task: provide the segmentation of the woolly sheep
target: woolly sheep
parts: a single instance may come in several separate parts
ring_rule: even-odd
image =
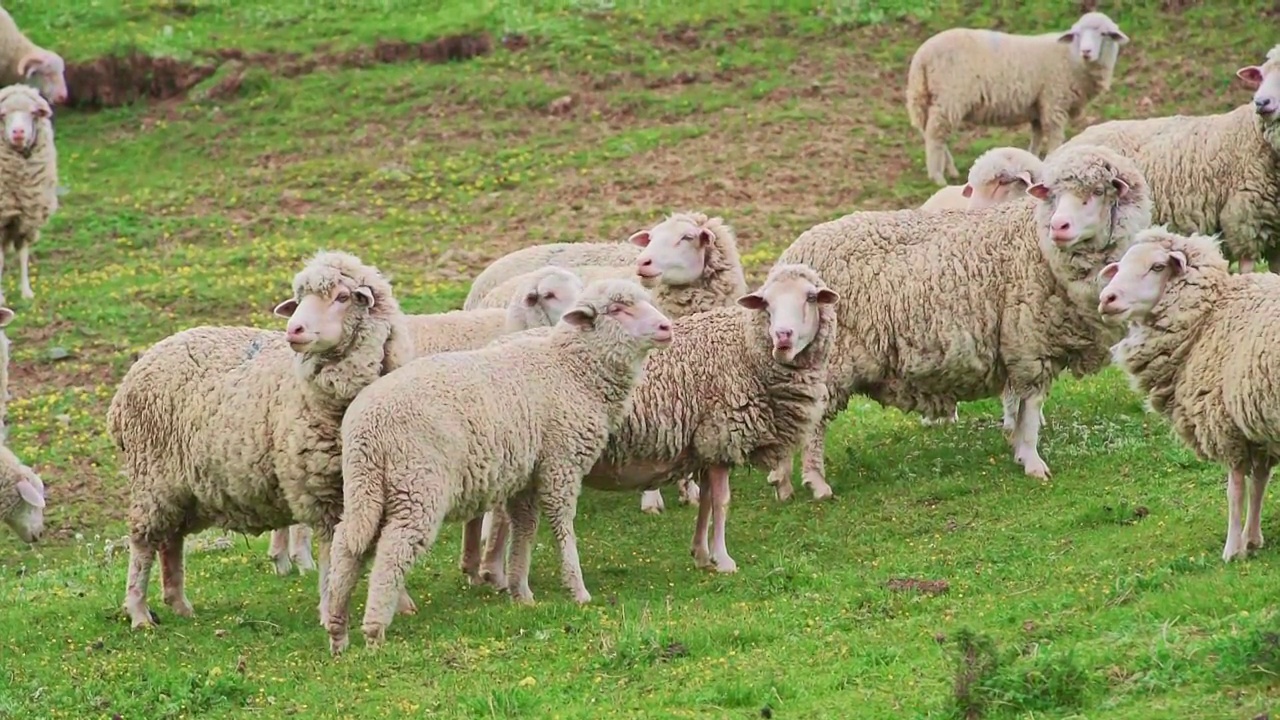
[[[1261,506],[1271,470],[1280,460],[1280,417],[1275,413],[1280,367],[1280,278],[1270,273],[1232,275],[1214,237],[1177,235],[1160,226],[1141,233],[1119,262],[1108,265],[1100,275],[1107,284],[1099,293],[1099,311],[1119,325],[1127,325],[1127,335],[1113,347],[1114,361],[1127,372],[1134,388],[1145,396],[1151,409],[1167,418],[1178,436],[1203,460],[1212,460],[1227,466],[1228,529],[1222,560],[1245,557],[1249,549],[1262,547]],[[1241,520],[1247,474],[1250,493],[1246,521]]]
[[[1078,376],[1098,370],[1109,362],[1108,348],[1119,336],[1097,313],[1097,271],[1122,253],[1136,232],[1150,224],[1150,200],[1146,182],[1132,162],[1104,147],[1084,147],[1051,156],[1045,163],[1043,180],[1027,190],[1032,197],[966,213],[961,224],[954,213],[911,210],[854,213],[809,229],[781,254],[778,262],[810,264],[841,296],[839,338],[829,363],[830,404],[803,454],[803,477],[818,499],[831,495],[822,467],[825,424],[845,407],[852,393],[861,393],[886,406],[943,416],[959,401],[982,399],[1009,389],[1019,398],[1010,439],[1016,459],[1032,477],[1048,478],[1049,469],[1037,452],[1041,407],[1055,377],[1066,367]],[[791,496],[790,459],[769,477],[783,498]]]
[[[1256,260],[1266,258],[1272,271],[1280,271],[1280,44],[1268,51],[1264,65],[1243,67],[1235,74],[1246,83],[1257,88],[1252,101],[1224,114],[1201,116],[1171,116],[1138,120],[1113,121],[1090,126],[1065,145],[1063,149],[1082,144],[1105,145],[1133,159],[1147,178],[1153,193],[1153,221],[1181,233],[1220,233],[1227,256],[1238,261],[1240,272],[1252,272]]]
[[[344,252],[319,252],[293,279],[294,298],[278,304],[274,313],[289,320],[286,333],[245,327],[198,327],[177,333],[149,348],[126,373],[107,411],[108,433],[122,454],[122,466],[130,484],[130,557],[125,606],[134,628],[153,624],[146,597],[151,567],[159,552],[165,601],[177,615],[190,616],[193,610],[184,593],[183,538],[212,525],[251,535],[304,522],[320,534],[320,608],[327,589],[328,543],[342,510],[340,424],[347,405],[365,385],[411,359],[414,351],[390,284],[377,269]]]
[[[939,185],[946,185],[945,177],[959,176],[947,144],[948,135],[963,123],[1009,127],[1031,123],[1030,153],[1047,155],[1063,143],[1068,122],[1079,124],[1085,104],[1110,88],[1119,48],[1129,39],[1106,14],[1092,11],[1081,16],[1067,32],[1025,36],[980,29],[952,28],[931,36],[915,52],[909,66],[906,104],[911,123],[924,136],[928,177]]]
[[[57,209],[57,162],[50,107],[34,88],[23,85],[11,85],[0,89],[0,115],[3,119],[4,141],[0,156],[0,251],[16,250],[19,258],[21,296],[27,300],[34,297],[29,278],[29,249],[39,238],[40,230]],[[3,270],[3,254],[0,254],[0,275]],[[0,303],[4,294],[0,289]]]
[[[24,543],[36,543],[43,533],[43,513],[46,506],[45,489],[41,478],[29,467],[21,462],[7,446],[0,444],[0,517]]]
[[[725,539],[730,469],[743,466],[770,468],[794,452],[822,415],[827,396],[826,361],[836,342],[836,303],[840,298],[811,267],[779,263],[770,272],[760,289],[738,299],[737,307],[719,308],[674,320],[671,349],[649,357],[624,424],[610,437],[607,449],[582,482],[597,490],[626,490],[660,486],[692,473],[702,485],[691,551],[697,566],[725,573],[736,572],[736,563],[727,551]],[[528,568],[513,561],[513,578],[504,577],[505,517],[494,511],[480,579],[496,586],[521,587]],[[468,552],[464,549],[463,566],[466,570]]]
[[[987,151],[978,157],[970,168],[966,184],[941,188],[921,206],[920,210],[937,210],[952,209],[961,210],[980,209],[1022,197],[1028,187],[1040,181],[1043,163],[1039,158],[1025,150],[1013,147],[998,147]]]
[[[65,65],[63,58],[55,53],[35,45],[24,35],[8,12],[0,7],[0,84],[32,82],[50,103],[59,104],[66,101],[68,93],[64,75]]]
[[[513,497],[540,501],[561,547],[563,580],[579,604],[591,600],[582,580],[573,524],[583,474],[590,469],[626,412],[634,384],[651,349],[671,342],[671,322],[651,304],[648,293],[634,281],[608,280],[591,283],[546,337],[521,337],[509,343],[473,351],[422,357],[373,384],[352,403],[342,426],[345,511],[334,538],[332,580],[327,614],[332,653],[346,648],[348,606],[364,558],[373,549],[375,557],[362,629],[369,644],[382,641],[411,564],[432,545],[445,520],[473,518],[485,508]],[[537,516],[516,530],[521,552],[512,561],[526,566]],[[533,601],[527,583],[511,589],[518,601]]]
[[[555,324],[576,300],[582,289],[582,283],[575,274],[564,268],[550,266],[521,276],[520,280],[511,286],[507,302],[502,309],[459,311],[430,315],[407,315],[406,322],[414,343],[416,357],[444,352],[478,349],[502,334]],[[303,573],[315,567],[310,551],[311,531],[304,525],[295,525],[285,530],[274,530],[271,535],[269,554],[279,575],[288,575],[295,561]]]

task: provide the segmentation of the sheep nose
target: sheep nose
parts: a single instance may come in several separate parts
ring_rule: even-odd
[[[775,340],[775,347],[781,349],[786,349],[791,347],[793,343],[794,331],[789,329],[785,329],[783,330],[777,330],[774,332]]]
[[[1116,300],[1118,296],[1116,292],[1111,291],[1106,293],[1102,297],[1102,302],[1104,305],[1108,305],[1112,303]]]
[[[1255,98],[1254,101],[1256,113],[1266,113],[1271,111],[1274,107],[1274,102],[1272,98]]]
[[[286,334],[290,337],[294,337],[303,334],[305,331],[305,326],[300,323],[296,324],[292,323],[287,327]]]

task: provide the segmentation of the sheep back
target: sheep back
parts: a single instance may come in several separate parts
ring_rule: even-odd
[[[628,243],[556,243],[532,246],[507,254],[487,266],[474,280],[463,306],[465,310],[480,308],[480,301],[499,284],[511,278],[547,265],[570,267],[582,265],[633,265],[642,248]]]

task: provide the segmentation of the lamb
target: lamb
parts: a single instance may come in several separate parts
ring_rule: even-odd
[[[650,351],[671,341],[671,322],[651,304],[647,291],[630,280],[605,280],[588,284],[574,306],[545,337],[521,337],[503,345],[420,358],[373,384],[352,403],[342,426],[345,513],[334,538],[331,590],[327,612],[331,651],[336,654],[346,649],[348,605],[365,556],[375,550],[363,625],[367,643],[381,643],[411,564],[432,545],[445,520],[472,518],[485,508],[510,499],[524,508],[537,499],[547,515],[561,548],[563,580],[579,604],[591,600],[582,580],[573,524],[583,474],[592,467],[630,406],[632,390]],[[513,562],[527,567],[537,520],[521,514]],[[518,601],[533,601],[527,582],[512,589]]]
[[[1272,469],[1280,460],[1280,416],[1275,413],[1280,366],[1275,349],[1280,342],[1280,279],[1271,273],[1232,275],[1215,237],[1196,234],[1183,237],[1159,225],[1139,234],[1123,258],[1103,269],[1100,277],[1107,283],[1099,294],[1098,311],[1117,325],[1127,325],[1127,335],[1113,347],[1114,362],[1126,371],[1135,390],[1145,395],[1150,408],[1168,419],[1177,435],[1201,458],[1227,466],[1228,531],[1222,557],[1228,562],[1262,546],[1261,507]],[[1249,490],[1248,518],[1241,522],[1247,474]]]
[[[61,104],[67,100],[68,91],[64,76],[65,64],[62,57],[53,52],[37,46],[24,35],[8,12],[0,7],[0,84],[6,85],[31,81],[51,104]]]
[[[164,600],[178,616],[191,616],[192,608],[184,593],[183,538],[213,525],[251,535],[304,522],[320,535],[320,608],[327,591],[328,544],[342,511],[340,424],[346,407],[364,386],[412,359],[413,349],[405,321],[388,281],[373,267],[346,253],[320,252],[292,279],[295,297],[278,304],[274,313],[290,319],[285,333],[246,327],[196,327],[173,335],[148,349],[126,373],[107,411],[108,433],[119,450],[130,488],[130,561],[124,607],[135,629],[154,623],[146,599],[151,567],[159,551]],[[412,612],[412,602],[404,596],[401,610]]]
[[[1256,90],[1252,101],[1224,114],[1201,116],[1171,116],[1137,120],[1112,121],[1088,127],[1063,147],[1085,144],[1105,145],[1133,159],[1150,183],[1153,195],[1153,221],[1180,233],[1220,233],[1227,258],[1238,260],[1240,272],[1251,273],[1257,260],[1266,259],[1273,272],[1280,272],[1280,44],[1270,50],[1263,65],[1243,67],[1235,74]]]
[[[574,273],[564,268],[549,266],[521,276],[520,280],[511,286],[507,301],[502,309],[445,312],[441,314],[405,316],[417,357],[444,352],[478,349],[502,334],[555,324],[572,305],[581,291],[582,283]],[[271,535],[269,554],[278,575],[288,575],[295,561],[301,573],[315,568],[310,550],[312,531],[304,525],[295,525],[285,530],[274,530]]]
[[[1047,479],[1050,470],[1038,453],[1040,409],[1055,377],[1065,368],[1080,376],[1105,366],[1118,331],[1104,323],[1096,308],[1096,273],[1119,256],[1137,232],[1149,225],[1151,203],[1146,182],[1131,160],[1105,148],[1084,146],[1052,155],[1045,163],[1043,180],[1027,190],[1031,198],[966,213],[963,225],[951,214],[909,210],[853,213],[809,229],[781,254],[778,263],[806,263],[820,273],[841,296],[839,340],[829,363],[830,404],[804,452],[803,477],[818,498],[831,494],[822,469],[825,424],[845,407],[853,392],[864,394],[883,405],[941,416],[961,401],[985,398],[1009,388],[1018,400],[1010,439],[1016,459],[1030,476]],[[782,499],[791,495],[789,458],[770,477]]]
[[[699,477],[701,492],[691,551],[697,566],[732,574],[738,567],[726,549],[725,526],[730,498],[729,475],[732,468],[746,465],[769,468],[790,457],[821,417],[827,398],[827,357],[836,344],[837,321],[835,305],[840,298],[810,266],[781,263],[772,268],[761,288],[738,299],[737,307],[719,308],[674,320],[674,341],[669,350],[649,357],[624,424],[609,438],[608,447],[582,482],[597,490],[626,490],[660,486],[690,473]],[[513,562],[513,577],[506,578],[503,565],[507,519],[495,511],[479,581],[517,589],[526,583],[527,565]],[[513,513],[510,520],[513,527],[520,525]],[[510,555],[518,557],[514,541]]]
[[[987,151],[978,157],[970,168],[966,184],[941,188],[921,206],[920,210],[939,210],[952,209],[963,210],[984,208],[1024,196],[1026,188],[1040,181],[1044,162],[1030,152],[1015,147],[998,147]]]
[[[6,445],[0,443],[0,516],[22,541],[29,544],[38,542],[43,532],[43,515],[46,502],[44,485],[39,475],[20,461]]]
[[[1031,123],[1030,153],[1047,155],[1063,143],[1068,122],[1078,125],[1087,102],[1109,90],[1120,48],[1130,40],[1108,16],[1096,11],[1082,15],[1067,32],[1025,36],[971,28],[952,28],[931,36],[915,52],[909,66],[906,105],[912,126],[924,136],[928,177],[939,185],[946,185],[946,178],[959,176],[947,144],[948,135],[963,123],[1009,127]]]
[[[58,208],[57,192],[57,160],[51,121],[51,108],[35,89],[24,85],[11,85],[0,89],[0,115],[3,119],[5,145],[0,151],[0,251],[17,250],[20,265],[22,297],[29,300],[34,297],[29,278],[29,249],[39,238],[40,230]],[[3,271],[3,254],[0,254],[0,275]],[[0,304],[4,294],[0,289]]]

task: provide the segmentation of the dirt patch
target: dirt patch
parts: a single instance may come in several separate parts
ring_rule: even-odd
[[[946,593],[949,589],[949,583],[944,580],[926,580],[914,578],[892,578],[885,585],[890,591],[899,592],[912,592],[929,595],[938,595]]]
[[[284,77],[294,77],[319,70],[368,67],[378,64],[395,64],[413,61],[435,63],[463,61],[491,52],[494,43],[488,34],[448,36],[425,42],[380,41],[374,45],[339,52],[302,55],[295,53],[248,53],[235,49],[216,50],[209,58],[188,62],[162,57],[152,57],[136,50],[120,55],[105,56],[86,62],[69,64],[66,69],[68,96],[66,107],[85,110],[127,105],[140,99],[163,100],[180,97],[219,70],[222,64],[233,60],[237,63],[209,93],[210,97],[229,97],[238,91],[245,71],[251,67],[263,67]]]

